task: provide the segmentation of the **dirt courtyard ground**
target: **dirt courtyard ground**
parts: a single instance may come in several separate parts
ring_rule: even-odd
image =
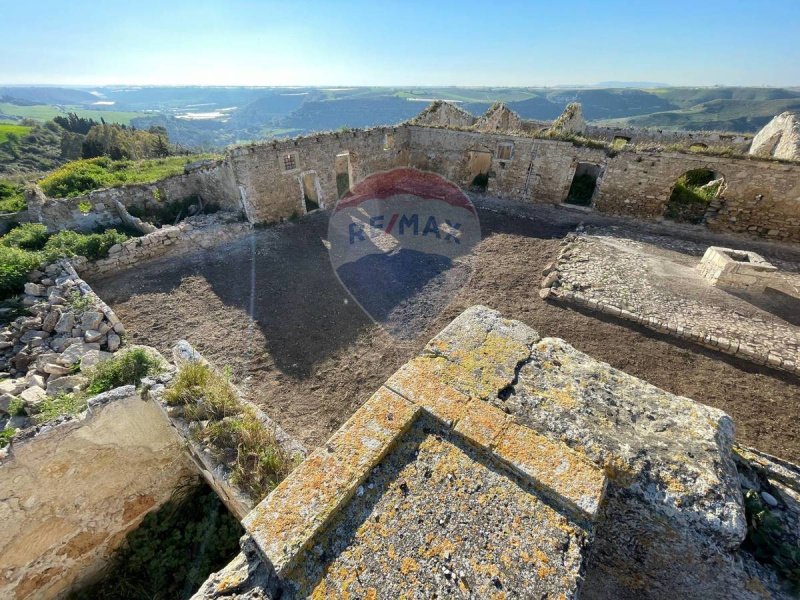
[[[473,272],[468,284],[454,293],[446,307],[410,340],[399,341],[385,333],[361,312],[333,274],[324,244],[328,213],[320,212],[293,222],[262,229],[241,240],[207,251],[154,261],[107,279],[89,281],[97,293],[110,304],[128,328],[128,342],[151,344],[168,354],[175,340],[186,338],[219,367],[230,366],[240,387],[289,433],[311,448],[324,442],[398,367],[418,353],[427,341],[469,305],[484,304],[537,329],[542,335],[559,337],[593,357],[669,391],[720,408],[734,417],[740,442],[794,462],[800,462],[800,378],[758,366],[609,317],[551,304],[538,298],[542,269],[557,256],[561,238],[583,220],[607,220],[568,210],[532,210],[500,215],[488,201],[479,210],[483,240],[468,260]]]

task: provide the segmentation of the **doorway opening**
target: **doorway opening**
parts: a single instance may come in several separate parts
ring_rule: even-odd
[[[488,181],[492,163],[492,153],[485,151],[470,151],[467,165],[468,175],[467,179],[470,183],[470,187],[475,191],[482,192],[486,192],[488,185]]]
[[[303,197],[305,212],[309,213],[319,209],[321,205],[320,196],[321,198],[319,179],[315,171],[311,171],[303,174],[301,177]]]
[[[602,167],[596,164],[579,162],[576,167],[572,182],[564,203],[580,206],[591,206],[593,198],[597,188],[597,183],[602,171]]]
[[[344,152],[336,155],[334,167],[335,167],[337,192],[338,198],[342,198],[351,189],[351,157],[350,152]]]

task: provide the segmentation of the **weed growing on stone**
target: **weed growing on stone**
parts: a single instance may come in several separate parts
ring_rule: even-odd
[[[749,490],[745,495],[745,507],[748,530],[744,547],[752,551],[756,559],[763,563],[771,564],[778,572],[792,587],[794,592],[800,594],[800,547],[789,542],[788,537],[780,521],[761,500],[758,493],[754,490]]]
[[[6,446],[10,443],[11,439],[17,430],[13,428],[6,428],[0,431],[0,449]]]
[[[63,415],[75,415],[84,411],[87,408],[86,395],[78,393],[61,393],[54,397],[48,397],[39,407],[39,412],[33,417],[37,424],[45,423]]]
[[[227,374],[217,373],[204,363],[190,362],[181,367],[164,397],[165,402],[172,406],[183,406],[186,419],[198,423],[191,431],[195,440],[207,444],[220,453],[227,449],[236,450],[236,458],[230,465],[232,482],[245,490],[257,501],[267,495],[293,468],[294,460],[277,442],[273,432],[262,423],[253,409],[242,407]],[[206,422],[205,426],[200,425],[200,421]]]
[[[145,376],[157,374],[163,370],[163,366],[160,360],[142,348],[133,348],[119,353],[113,358],[99,364],[92,369],[86,391],[90,394],[98,394],[125,385],[139,385]]]
[[[234,484],[243,488],[257,501],[263,498],[285,478],[296,464],[291,456],[280,447],[275,438],[274,433],[263,424],[252,409],[245,409],[240,415],[212,422],[204,429],[197,431],[197,437],[219,448],[233,448],[237,450],[236,460],[231,469],[231,480]]]
[[[24,401],[19,398],[14,398],[9,404],[8,412],[12,416],[25,416],[24,405]]]
[[[81,294],[79,291],[72,291],[66,299],[69,306],[78,313],[81,313],[92,307],[91,299],[86,295]]]

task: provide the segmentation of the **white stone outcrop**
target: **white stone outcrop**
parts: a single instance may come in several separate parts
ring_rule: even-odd
[[[800,160],[800,115],[787,111],[775,117],[757,133],[753,140],[749,152],[752,155],[787,160]]]

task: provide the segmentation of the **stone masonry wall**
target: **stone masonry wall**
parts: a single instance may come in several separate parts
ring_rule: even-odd
[[[708,226],[711,230],[751,234],[785,241],[800,242],[800,165],[695,154],[626,151],[616,152],[576,146],[569,142],[419,127],[411,127],[408,159],[411,166],[440,173],[460,185],[470,185],[468,166],[470,152],[491,152],[493,157],[488,187],[491,194],[520,201],[560,203],[566,198],[576,167],[580,161],[601,165],[601,173],[592,205],[598,211],[647,219],[659,219],[663,217],[672,190],[678,178],[689,170],[705,168],[725,177],[726,189],[720,210],[708,220]],[[512,159],[504,161],[495,159],[500,143],[513,143]]]
[[[11,451],[0,463],[0,523],[0,597],[12,600],[36,599],[45,600],[64,596],[67,591],[97,575],[112,552],[147,513],[165,502],[182,479],[193,473],[191,465],[171,429],[154,403],[142,401],[132,386],[117,389],[123,392],[104,405],[101,396],[96,397],[84,417],[43,429],[35,437],[12,444]]]
[[[73,264],[83,277],[99,277],[130,268],[140,262],[163,256],[168,253],[173,256],[201,248],[209,248],[243,235],[252,229],[249,223],[238,220],[237,216],[230,213],[219,212],[211,215],[200,215],[188,218],[173,226],[165,226],[145,236],[129,239],[110,248],[108,257],[91,262],[73,258]]]
[[[369,174],[406,164],[404,149],[407,145],[408,127],[397,127],[327,133],[292,140],[278,141],[231,148],[228,157],[244,199],[248,220],[255,223],[273,222],[305,213],[302,180],[305,174],[315,174],[319,183],[319,205],[323,208],[332,208],[338,199],[335,163],[337,155],[350,152],[349,173],[351,187]]]

